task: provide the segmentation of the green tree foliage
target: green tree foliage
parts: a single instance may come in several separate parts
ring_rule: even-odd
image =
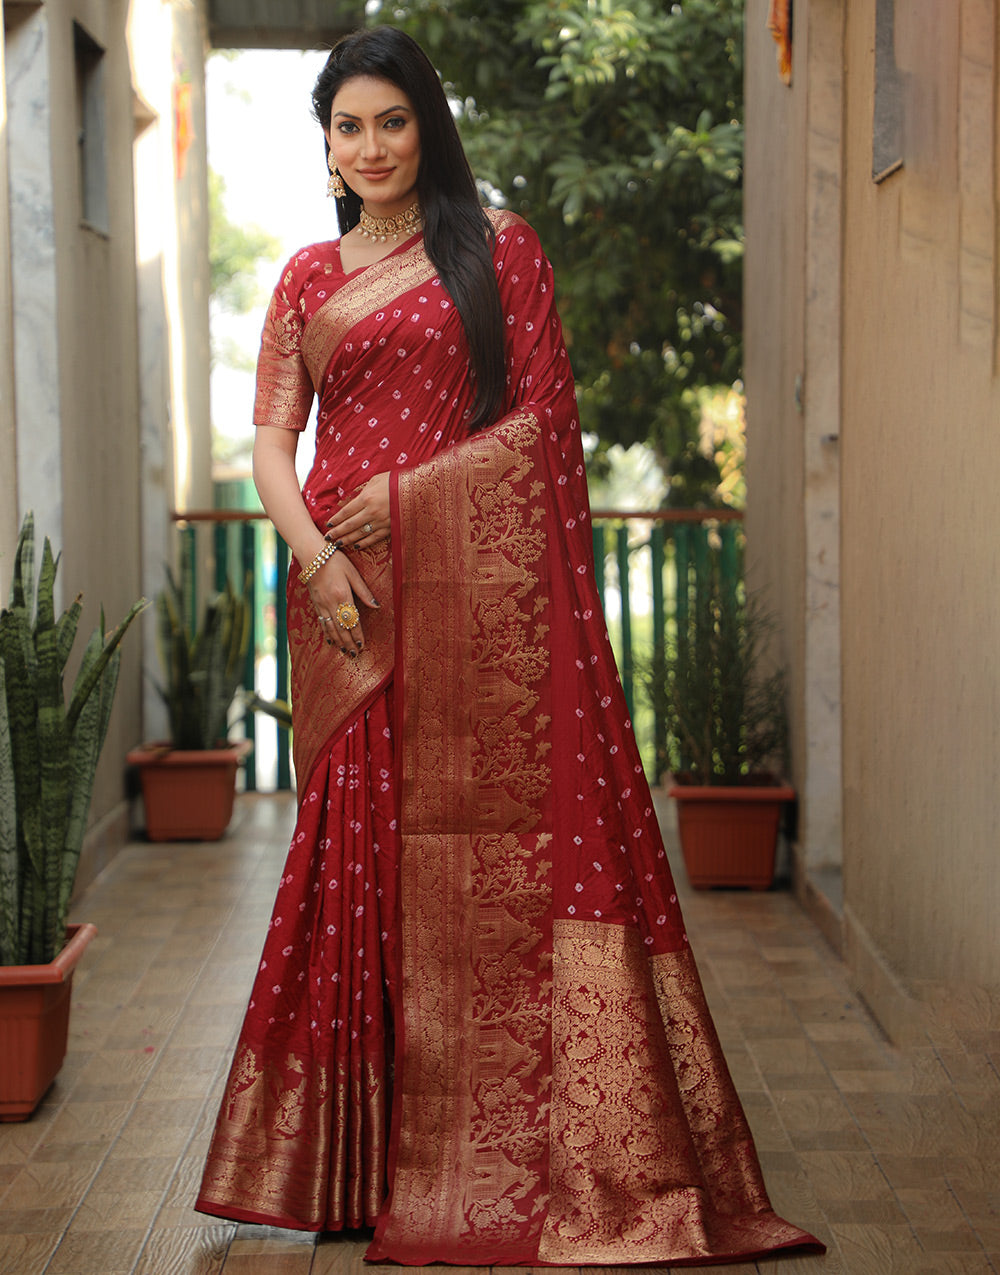
[[[280,250],[279,240],[257,226],[238,226],[230,220],[225,207],[225,182],[217,172],[210,169],[208,175],[209,197],[209,219],[210,289],[213,300],[225,311],[235,314],[248,313],[259,300],[259,289],[255,274],[259,259],[275,260]]]
[[[742,0],[630,0],[440,0],[403,0],[382,6],[373,19],[400,24],[424,44],[458,105],[460,126],[473,169],[496,198],[532,222],[555,266],[585,428],[598,433],[604,444],[649,441],[671,472],[671,502],[683,504],[703,500],[718,480],[714,465],[697,450],[698,389],[735,382],[740,372],[742,221]]]

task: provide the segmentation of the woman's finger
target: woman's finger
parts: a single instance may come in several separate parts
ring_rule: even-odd
[[[365,484],[361,491],[332,516],[327,523],[327,539],[340,540],[349,547],[367,547],[389,537],[390,527],[389,475],[385,473],[376,475]]]
[[[324,638],[328,645],[337,646],[350,656],[357,656],[364,648],[364,633],[358,604],[376,609],[379,603],[357,568],[345,557],[334,555],[338,560],[336,573],[331,572],[328,580],[323,576],[311,591],[312,600],[315,606]]]
[[[338,513],[335,521],[331,521],[325,534],[327,540],[339,543],[346,548],[367,547],[389,538],[390,526],[388,519],[380,519],[376,513],[367,509],[363,509],[349,519]]]
[[[329,528],[325,535],[328,540],[335,541],[347,548],[366,547],[388,537],[388,526],[374,521],[375,516],[367,511],[363,511],[351,519],[342,520],[338,518],[337,523]]]

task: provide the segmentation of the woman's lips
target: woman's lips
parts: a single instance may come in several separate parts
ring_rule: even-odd
[[[386,169],[384,170],[358,170],[361,176],[370,181],[379,181],[392,175],[393,169]]]

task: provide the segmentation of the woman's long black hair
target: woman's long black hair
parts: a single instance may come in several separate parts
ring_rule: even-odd
[[[347,80],[360,75],[388,79],[409,97],[417,116],[421,153],[417,191],[424,218],[424,247],[459,311],[465,331],[476,392],[469,432],[491,425],[499,413],[505,386],[504,326],[491,249],[496,235],[481,206],[478,192],[445,94],[433,65],[413,38],[393,27],[381,26],[350,34],[335,45],[313,89],[314,113],[327,135],[330,128],[333,98]],[[348,187],[345,196],[335,201],[342,234],[359,222],[362,200]]]

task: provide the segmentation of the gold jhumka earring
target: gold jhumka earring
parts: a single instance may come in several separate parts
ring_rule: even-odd
[[[331,149],[327,156],[330,173],[327,185],[327,197],[342,198],[346,195],[346,189],[342,177],[337,168],[335,159]]]

